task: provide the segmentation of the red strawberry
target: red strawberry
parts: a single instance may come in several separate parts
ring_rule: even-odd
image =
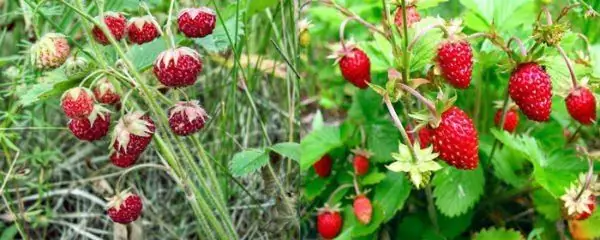
[[[353,164],[356,175],[359,176],[365,175],[369,170],[369,161],[368,157],[361,155],[355,155],[353,160]]]
[[[185,136],[190,135],[198,131],[203,128],[205,123],[208,116],[204,109],[200,107],[198,101],[190,101],[188,102],[179,102],[173,107],[169,110],[169,125],[173,132],[177,135],[181,136]]]
[[[531,62],[518,65],[511,75],[509,82],[509,95],[527,117],[529,119],[534,121],[543,122],[549,120],[552,102],[552,84],[549,76],[541,66],[536,63]]]
[[[139,44],[143,44],[151,41],[158,37],[162,34],[159,25],[156,21],[154,17],[150,16],[145,16],[143,17],[135,17],[129,20],[127,27],[128,41],[132,43]]]
[[[113,152],[110,156],[110,161],[116,166],[122,168],[127,168],[135,164],[135,163],[139,157],[139,155],[133,155],[116,152]]]
[[[110,125],[110,112],[106,109],[99,105],[95,105],[94,109],[90,115],[86,118],[78,119],[73,119],[69,120],[68,127],[71,131],[78,139],[88,141],[93,141],[98,140],[104,137],[108,133]]]
[[[419,142],[422,149],[428,147],[431,143],[431,128],[428,126],[426,126],[421,128],[418,132]],[[406,125],[405,128],[407,132],[411,144],[414,144],[414,134],[410,131],[412,131],[409,125]]]
[[[586,212],[580,213],[574,216],[573,219],[578,220],[584,220],[588,218],[594,213],[596,206],[596,197],[593,195],[592,194],[589,198],[591,201],[592,202],[587,205],[590,210],[590,212]]]
[[[367,197],[363,195],[359,195],[354,199],[353,208],[354,213],[359,222],[366,225],[370,223],[372,215],[373,208],[371,202]]]
[[[439,44],[436,60],[441,72],[441,74],[447,82],[456,88],[465,89],[469,87],[471,80],[473,65],[473,56],[470,44],[465,39],[448,39]]]
[[[125,115],[121,118],[115,127],[113,139],[113,147],[117,152],[133,155],[141,154],[150,142],[154,134],[155,129],[155,125],[150,117],[142,112],[134,112]]]
[[[416,7],[414,5],[410,5],[406,8],[408,28],[409,27],[410,27],[415,23],[420,21],[421,19]],[[402,7],[400,6],[399,6],[396,11],[394,21],[397,26],[397,27],[402,28],[404,20],[403,15]]]
[[[569,113],[573,118],[579,122],[584,125],[590,125],[595,121],[596,117],[596,100],[594,95],[588,88],[584,87],[579,87],[576,89],[572,90],[566,99],[566,103],[567,109]]]
[[[162,84],[169,87],[181,87],[193,85],[197,80],[198,75],[202,70],[202,62],[199,55],[195,50],[185,47],[181,47],[176,49],[169,49],[160,53],[155,62],[154,65],[153,71],[155,75]]]
[[[120,13],[110,12],[106,12],[104,18],[104,22],[115,40],[120,41],[125,34],[125,31],[127,23],[127,19]],[[104,34],[99,26],[95,26],[92,30],[92,34],[95,40],[99,43],[103,45],[108,45],[109,41],[105,34]]]
[[[332,164],[332,160],[329,155],[324,155],[321,159],[314,163],[313,167],[317,175],[321,177],[321,178],[325,178],[329,176],[331,172]]]
[[[338,235],[341,230],[343,224],[343,220],[341,216],[337,210],[330,209],[326,207],[320,210],[317,217],[317,230],[321,236],[325,239],[333,239]]]
[[[503,129],[511,133],[514,132],[519,122],[519,117],[518,112],[514,109],[509,109],[506,114]],[[500,126],[503,112],[503,109],[498,109],[495,115],[494,120],[496,126]]]
[[[345,79],[357,87],[363,89],[367,88],[369,83],[371,82],[371,73],[370,75],[371,66],[370,59],[361,49],[354,47],[347,50],[346,51],[342,50],[341,55],[339,62],[340,69],[342,74]]]
[[[117,94],[115,88],[108,78],[107,79],[106,77],[102,79],[94,86],[93,91],[95,97],[98,102],[111,105],[118,103],[120,100],[120,95]]]
[[[215,27],[216,21],[216,16],[213,10],[204,6],[199,8],[188,8],[181,10],[178,16],[178,25],[179,31],[189,38],[199,38],[204,37],[212,33]]]
[[[432,141],[434,152],[438,152],[441,159],[458,169],[475,169],[478,165],[479,160],[478,153],[478,135],[477,131],[468,115],[460,109],[453,106],[444,112],[441,117],[441,121],[438,126],[432,130]]]
[[[94,108],[94,100],[92,92],[89,89],[81,87],[76,87],[68,90],[62,95],[61,100],[61,106],[64,112],[69,118],[76,119],[84,119],[88,117]]]
[[[137,195],[129,193],[120,193],[112,198],[108,205],[108,209],[107,211],[110,218],[115,222],[123,224],[127,224],[132,222],[139,218],[142,212],[143,206],[141,198]]]

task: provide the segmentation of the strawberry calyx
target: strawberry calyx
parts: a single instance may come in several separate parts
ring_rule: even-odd
[[[62,101],[67,98],[69,98],[75,100],[79,98],[81,94],[86,94],[90,97],[93,96],[93,93],[88,89],[84,87],[74,87],[64,92],[62,96],[61,97],[61,101]]]
[[[99,117],[103,120],[105,120],[106,116],[112,112],[100,104],[95,104],[92,111],[88,117],[87,118],[89,121],[91,126],[93,127],[93,125],[98,117]]]
[[[145,15],[147,16],[138,17],[134,17],[129,20],[127,25],[129,26],[132,25],[138,29],[139,30],[141,30],[144,26],[146,24],[151,24],[155,26],[158,31],[161,35],[163,34],[159,24],[158,23],[154,17],[150,15]]]
[[[331,59],[335,59],[335,64],[338,64],[341,59],[346,56],[352,57],[354,53],[353,52],[354,49],[358,48],[356,44],[355,44],[353,40],[349,40],[351,41],[341,43],[338,45],[334,47],[334,51],[332,52],[333,53],[326,58]]]
[[[371,151],[370,151],[366,149],[356,148],[350,151],[356,155],[362,156],[368,158],[369,158],[374,155]]]
[[[178,13],[178,18],[187,13],[191,20],[197,18],[195,17],[202,13],[206,14],[215,15],[215,11],[213,9],[206,7],[201,7],[197,8],[186,8],[180,11],[179,15]]]
[[[318,208],[317,210],[318,214],[329,213],[337,213],[341,212],[341,208],[339,203],[333,206],[331,206],[327,203],[325,203],[325,204],[322,208]]]
[[[137,111],[125,115],[119,120],[115,128],[113,135],[113,142],[110,144],[113,145],[115,141],[118,141],[118,149],[123,149],[127,152],[127,147],[129,143],[132,134],[133,135],[143,137],[147,137],[151,136],[154,132],[149,128],[153,124],[141,118],[146,114],[141,111]]]
[[[187,115],[187,119],[190,123],[199,118],[203,121],[205,121],[209,117],[205,110],[200,106],[199,101],[195,100],[191,100],[193,101],[189,101],[185,102],[183,101],[176,104],[172,109],[170,113],[170,118],[174,116],[176,114],[181,113],[185,114],[186,117]]]
[[[118,211],[119,211],[122,204],[127,198],[133,195],[130,191],[129,189],[126,189],[117,194],[111,198],[106,199],[108,200],[108,202],[106,208],[107,209],[113,208]]]
[[[189,56],[199,61],[200,57],[199,53],[192,49],[187,47],[180,47],[178,48],[172,48],[161,52],[155,61],[155,66],[157,66],[160,70],[169,66],[169,63],[173,62],[176,66],[178,62],[180,57],[185,56]],[[164,65],[162,65],[158,63],[162,63]]]

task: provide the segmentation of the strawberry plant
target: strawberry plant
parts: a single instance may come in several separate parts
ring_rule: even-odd
[[[531,239],[591,239],[600,237],[595,225],[600,224],[600,214],[596,213],[599,162],[596,123],[598,76],[596,30],[588,27],[598,22],[599,1],[443,1],[438,0],[346,1],[321,0],[312,2],[307,10],[308,28],[300,32],[306,41],[306,57],[303,65],[307,75],[300,84],[305,95],[303,120],[306,126],[302,134],[301,147],[302,201],[301,214],[303,237],[330,239]]]

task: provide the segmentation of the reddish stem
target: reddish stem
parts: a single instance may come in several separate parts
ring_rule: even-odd
[[[567,67],[569,71],[573,86],[574,89],[578,88],[576,87],[578,86],[576,77],[573,66],[570,60],[564,50],[560,45],[556,45],[556,48],[560,54],[563,58],[566,63]]]

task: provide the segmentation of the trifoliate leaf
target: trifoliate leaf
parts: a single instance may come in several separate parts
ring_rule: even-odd
[[[494,228],[489,228],[491,229],[485,229],[476,234],[473,239],[476,240],[496,240],[500,239],[505,240],[524,240],[524,237],[518,232],[513,230],[509,230],[502,228],[498,229]]]
[[[432,181],[435,188],[433,193],[435,198],[435,204],[442,213],[447,216],[452,217],[460,215],[464,213],[472,207],[479,199],[483,193],[485,181],[483,171],[480,166],[474,170],[460,170],[450,167],[446,167],[445,169],[436,173]]]

